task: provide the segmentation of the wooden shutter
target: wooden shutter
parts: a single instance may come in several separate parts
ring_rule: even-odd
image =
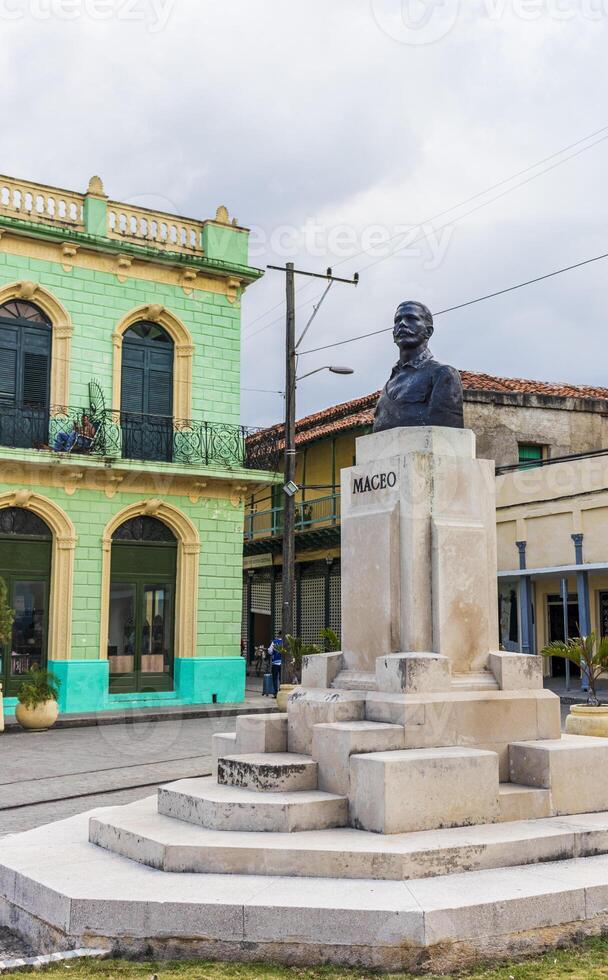
[[[145,386],[145,351],[125,341],[123,345],[122,360],[121,393],[121,412],[126,413],[144,414],[145,410],[144,398]]]
[[[33,405],[47,408],[49,401],[50,336],[50,332],[44,332],[36,330],[24,329],[23,334],[23,391],[22,400],[24,405]]]
[[[149,359],[148,409],[149,414],[171,417],[173,412],[173,352],[158,352],[151,349],[148,353]]]
[[[17,387],[18,335],[15,329],[0,325],[0,401],[15,404],[17,396]]]

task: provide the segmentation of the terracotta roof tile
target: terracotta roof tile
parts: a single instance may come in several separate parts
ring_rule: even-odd
[[[302,418],[296,422],[296,445],[303,445],[327,436],[367,425],[371,425],[376,403],[381,391],[376,391],[370,394],[357,399],[335,405],[314,414]],[[517,378],[505,378],[467,371],[460,371],[464,391],[481,391],[501,393],[515,393],[536,394],[548,396],[599,399],[608,400],[608,388],[601,387],[537,381]],[[264,434],[274,432],[281,436],[284,428],[282,423],[264,430]]]

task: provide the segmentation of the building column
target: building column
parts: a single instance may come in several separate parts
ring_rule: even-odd
[[[588,636],[591,631],[590,599],[589,590],[588,571],[581,570],[576,573],[578,603],[579,617],[579,631],[581,636]],[[571,535],[575,548],[575,561],[577,565],[583,565],[583,543],[584,535],[581,533],[576,533]],[[581,690],[588,691],[588,679],[585,673],[581,669]]]
[[[531,612],[531,598],[530,581],[528,576],[522,575],[519,579],[519,611],[521,627],[522,647],[522,653],[531,655],[534,651],[534,638],[533,633],[534,629]],[[519,554],[519,567],[522,571],[526,569],[526,540],[516,542]]]

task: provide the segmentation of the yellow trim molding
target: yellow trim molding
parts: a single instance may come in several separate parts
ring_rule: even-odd
[[[141,320],[152,320],[164,328],[173,340],[174,344],[173,416],[179,419],[191,419],[192,381],[192,365],[194,353],[194,346],[191,335],[182,321],[158,303],[139,307],[128,314],[119,322],[113,334],[113,369],[112,408],[120,408],[121,394],[122,346],[124,334],[129,327]]]
[[[34,258],[63,265],[66,260],[63,252],[64,244],[44,241],[21,236],[11,229],[0,227],[1,251],[10,254]],[[122,270],[129,280],[134,279],[155,283],[160,283],[182,288],[184,284],[183,266],[173,266],[161,261],[156,262],[152,259],[141,260],[133,256],[129,268]],[[73,267],[100,272],[113,276],[117,274],[117,255],[100,253],[81,245],[75,255],[69,258]],[[188,289],[195,292],[204,291],[226,296],[233,291],[228,287],[227,276],[220,273],[214,276],[209,270],[198,270],[196,278],[187,283]]]
[[[19,299],[30,301],[39,307],[50,319],[52,326],[52,342],[50,392],[50,401],[52,406],[67,406],[69,402],[69,385],[71,340],[73,329],[71,318],[64,306],[45,288],[34,282],[23,281],[9,284],[0,288],[0,305]]]
[[[69,660],[71,655],[73,579],[74,555],[76,544],[76,534],[73,524],[63,510],[50,500],[28,489],[21,489],[0,494],[0,508],[17,507],[32,511],[45,521],[52,532],[52,552],[48,636],[48,660]]]
[[[153,516],[167,524],[177,538],[178,545],[175,619],[175,657],[192,658],[196,656],[198,593],[198,575],[200,544],[198,530],[188,517],[175,507],[157,498],[152,498],[129,505],[113,516],[104,531],[102,541],[101,630],[100,659],[107,659],[112,536],[116,529],[131,518],[143,515]]]

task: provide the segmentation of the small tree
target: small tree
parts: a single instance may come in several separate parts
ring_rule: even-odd
[[[596,706],[600,704],[596,691],[597,682],[602,674],[608,670],[608,637],[602,637],[598,643],[596,635],[592,633],[587,636],[582,636],[570,639],[566,642],[558,641],[551,643],[542,650],[542,655],[547,657],[554,656],[566,659],[578,666],[581,671],[581,676],[587,677],[589,688],[588,705]]]
[[[0,646],[8,646],[12,638],[12,631],[15,615],[13,610],[9,604],[9,597],[8,588],[5,580],[0,577]]]
[[[285,638],[288,656],[286,665],[288,670],[289,683],[296,684],[300,682],[302,670],[302,662],[304,657],[321,653],[320,647],[315,644],[305,644],[302,639],[288,634]]]
[[[329,653],[334,652],[339,652],[341,648],[341,643],[337,633],[332,628],[326,628],[321,631],[321,636],[324,642],[325,651]]]

